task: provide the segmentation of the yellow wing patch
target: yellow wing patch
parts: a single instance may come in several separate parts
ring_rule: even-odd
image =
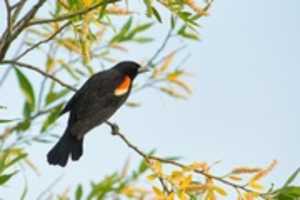
[[[119,96],[123,95],[127,93],[129,89],[131,84],[131,80],[129,76],[125,76],[123,80],[117,87],[114,92],[114,95]]]

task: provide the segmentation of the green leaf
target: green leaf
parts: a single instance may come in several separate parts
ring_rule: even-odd
[[[144,23],[146,24],[142,24],[138,26],[137,26],[132,30],[130,34],[135,35],[136,33],[143,32],[150,28],[153,24],[154,23]]]
[[[74,10],[80,8],[81,4],[80,6],[81,2],[80,0],[68,0],[68,4],[69,4],[71,9]]]
[[[275,198],[277,200],[298,200],[300,197],[300,187],[296,186],[288,186],[290,187],[286,187],[281,189],[276,192],[277,194]]]
[[[164,159],[172,161],[177,161],[183,158],[179,156],[167,156],[169,157],[164,157]]]
[[[29,119],[31,115],[32,111],[29,103],[27,102],[25,102],[23,106],[23,115],[25,119]]]
[[[119,42],[123,41],[130,28],[132,24],[132,18],[131,16],[125,24],[124,24],[119,33],[114,36],[111,40],[110,43]]]
[[[30,82],[26,76],[19,69],[15,68],[16,75],[18,80],[19,86],[25,97],[28,104],[29,108],[31,112],[34,111],[35,107],[35,97],[33,88]]]
[[[285,183],[283,187],[284,188],[291,184],[299,174],[300,172],[300,168],[298,168],[288,179]]]
[[[27,183],[26,181],[25,184],[23,191],[21,195],[20,200],[25,200],[26,196],[28,192],[28,188]]]
[[[66,63],[65,64],[62,60],[62,62],[60,62],[62,68],[66,70],[71,77],[77,81],[80,79],[76,74],[72,68],[72,66]]]
[[[78,186],[75,193],[75,199],[77,200],[81,200],[82,196],[83,196],[83,192],[82,185],[78,185]]]
[[[137,37],[132,40],[138,43],[142,43],[140,44],[145,43],[152,42],[153,40],[153,38],[145,37]]]
[[[0,185],[3,185],[11,178],[17,173],[15,172],[12,173],[4,175],[1,175],[0,178]]]
[[[32,140],[40,143],[44,143],[46,144],[53,143],[51,142],[53,141],[42,138],[35,138]]]
[[[185,11],[181,11],[183,12],[179,12],[178,15],[180,17],[185,21],[188,21],[190,16],[192,15],[192,13]]]
[[[156,19],[161,23],[162,23],[162,21],[161,17],[159,13],[156,9],[157,8],[151,7],[153,13]]]
[[[170,20],[171,28],[174,29],[176,25],[176,21],[173,15],[171,15]]]
[[[3,123],[7,123],[15,121],[16,120],[10,119],[0,119],[0,124]]]
[[[16,128],[17,131],[19,131],[23,132],[29,129],[31,124],[31,120],[27,119],[23,120],[25,121],[19,123]]]
[[[57,106],[51,111],[46,119],[43,124],[41,130],[41,132],[45,132],[59,117],[64,104],[61,104]]]
[[[191,39],[194,40],[199,40],[199,36],[195,33],[189,32],[187,30],[187,26],[186,25],[182,26],[178,31],[177,34],[185,38]]]
[[[51,91],[47,94],[46,99],[46,105],[49,105],[54,102],[65,96],[65,95],[69,93],[70,90],[68,89],[62,89],[61,91],[57,92]]]
[[[138,173],[140,174],[144,173],[148,168],[149,170],[149,167],[147,163],[146,164],[145,160],[142,160],[139,165],[138,169]]]
[[[145,6],[146,4],[147,12],[148,13],[146,13],[148,17],[151,17],[153,12],[152,11],[152,1],[150,0],[144,0]]]
[[[105,199],[106,195],[113,190],[114,190],[114,186],[115,184],[120,182],[120,179],[117,173],[113,173],[113,174],[107,177],[102,181],[98,183],[92,183],[92,189],[90,193],[87,198],[87,200],[98,199]]]
[[[105,14],[106,9],[108,4],[108,2],[104,2],[104,5],[101,6],[101,11],[100,9],[98,20],[101,20]]]
[[[27,154],[25,153],[21,153],[12,160],[6,164],[5,164],[4,168],[8,168],[16,163],[21,160],[27,157]]]

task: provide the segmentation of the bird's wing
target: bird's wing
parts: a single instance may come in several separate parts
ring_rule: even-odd
[[[80,91],[77,91],[67,103],[64,108],[60,113],[60,115],[62,115],[71,110],[72,105],[74,105],[74,104],[80,95]]]
[[[89,90],[95,89],[95,87],[100,88],[105,84],[103,82],[106,80],[101,77],[104,77],[106,73],[106,71],[102,71],[102,72],[95,74],[88,79],[84,84],[72,97],[67,103],[64,108],[61,112],[60,115],[62,115],[67,112],[71,111],[73,107],[75,107],[78,101],[84,97],[88,92],[89,94]]]
[[[124,76],[118,72],[114,71],[110,71],[110,72],[104,75],[98,75],[96,78],[89,81],[83,89],[83,93],[80,93],[78,97],[75,98],[70,107],[70,116],[68,125],[70,129],[72,134],[78,138],[82,138],[86,132],[102,123],[114,114],[114,113],[124,102],[127,98],[129,93],[127,93],[121,96],[116,96],[114,92],[117,87],[124,81]]]

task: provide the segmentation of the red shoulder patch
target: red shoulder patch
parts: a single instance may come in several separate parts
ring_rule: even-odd
[[[117,87],[114,92],[114,95],[119,96],[123,95],[127,93],[131,85],[131,81],[132,82],[129,76],[127,75],[126,75],[123,80]]]

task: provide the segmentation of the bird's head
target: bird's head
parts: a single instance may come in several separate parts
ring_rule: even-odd
[[[118,63],[115,67],[120,73],[128,75],[132,80],[138,75],[138,74],[143,73],[148,71],[148,68],[140,66],[138,63],[131,61],[125,61]]]

